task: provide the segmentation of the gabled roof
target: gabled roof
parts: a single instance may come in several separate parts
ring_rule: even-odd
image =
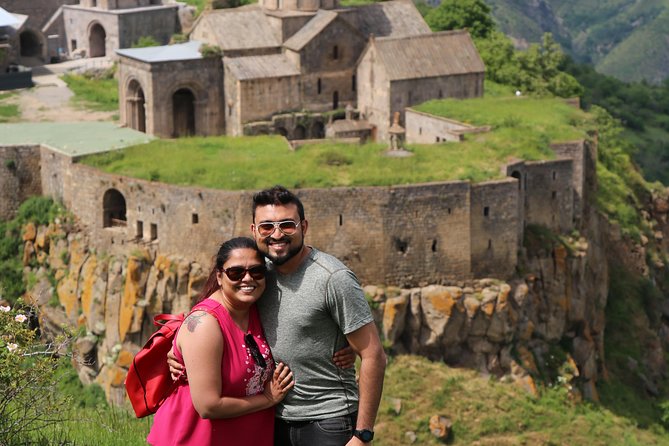
[[[202,59],[199,49],[203,42],[195,41],[190,41],[180,44],[141,48],[117,49],[116,54],[145,62],[162,62],[184,60]]]
[[[337,18],[337,14],[334,12],[326,10],[319,10],[317,14],[304,26],[284,43],[284,47],[285,47],[294,51],[299,51],[314,38],[324,29]]]
[[[224,64],[231,72],[234,77],[239,80],[244,80],[281,77],[290,76],[296,76],[300,74],[300,70],[285,56],[281,54],[276,54],[272,55],[253,56],[229,58],[224,58]]]
[[[205,26],[211,35],[207,38],[207,43],[219,46],[224,51],[259,48],[281,47],[280,32],[272,26],[266,16],[260,8],[246,8],[244,9],[232,9],[214,10],[203,13],[195,26]]]
[[[467,31],[462,30],[458,31],[449,31],[402,38],[381,38],[375,39],[369,44],[375,47],[378,61],[385,67],[389,80],[399,80],[485,72],[485,67]]]
[[[354,8],[348,11],[352,15],[351,18],[359,31],[366,37],[372,34],[377,37],[399,37],[430,33],[431,31],[429,27],[411,0],[397,0],[375,3]]]

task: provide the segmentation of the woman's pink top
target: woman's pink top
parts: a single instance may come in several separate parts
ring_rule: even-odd
[[[273,446],[274,407],[234,418],[220,419],[202,419],[194,408],[188,383],[184,381],[167,399],[155,414],[152,427],[147,439],[148,443],[155,446],[172,445],[226,445]],[[225,307],[212,299],[206,299],[192,308],[206,311],[217,318],[223,335],[224,349],[221,367],[222,387],[222,395],[240,397],[255,395],[263,392],[265,381],[271,378],[274,364],[269,347],[262,331],[256,305],[250,308],[248,333],[252,333],[261,352],[267,363],[267,369],[263,370],[254,361],[244,339],[245,333],[234,323]],[[178,360],[183,363],[183,357],[176,347],[176,335],[174,341],[174,350]]]

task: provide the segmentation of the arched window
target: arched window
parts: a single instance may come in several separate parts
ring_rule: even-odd
[[[109,189],[104,193],[103,200],[103,227],[107,228],[109,227],[126,226],[127,224],[126,207],[126,202],[124,197],[117,189]]]

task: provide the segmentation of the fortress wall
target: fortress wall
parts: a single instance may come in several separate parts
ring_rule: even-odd
[[[455,182],[405,186],[298,190],[299,196],[303,200],[310,225],[309,243],[342,259],[358,276],[364,283],[387,283],[411,286],[422,283],[438,283],[450,278],[470,276],[469,215],[469,183]]]
[[[21,203],[29,197],[43,194],[40,173],[39,146],[29,145],[18,145],[16,146],[0,146],[0,220],[5,220],[13,218]]]
[[[353,269],[363,282],[397,284],[409,286],[471,276],[469,200],[470,186],[466,181],[395,187],[315,189],[301,189],[297,191],[304,203],[310,225],[306,239],[308,243],[340,258]],[[113,253],[144,246],[166,253],[176,253],[208,266],[212,255],[221,241],[236,235],[250,235],[252,191],[231,192],[169,185],[105,174],[87,166],[73,164],[70,184],[66,184],[65,196],[77,195],[69,206],[87,228],[97,249]],[[104,228],[103,197],[109,189],[117,189],[125,198],[127,226]]]
[[[574,216],[575,227],[579,227],[583,216],[583,200],[585,188],[586,174],[586,151],[585,140],[575,141],[551,144],[551,148],[560,159],[571,159],[573,163],[572,181]]]
[[[61,202],[70,210],[73,201],[76,200],[76,190],[72,190],[69,186],[72,175],[72,158],[68,155],[63,154],[54,150],[47,146],[42,145],[39,149],[41,166],[41,178],[43,194],[52,198],[57,201]]]
[[[573,194],[572,184],[573,172],[571,160],[555,160],[551,161],[526,162],[525,217],[526,224],[540,224],[558,232],[564,232],[574,228]]]
[[[178,5],[173,5],[159,6],[138,10],[128,9],[119,14],[118,31],[119,40],[117,45],[112,48],[129,48],[139,40],[142,36],[150,36],[156,39],[162,45],[168,44],[172,35],[179,31],[178,10]]]
[[[519,244],[517,228],[520,224],[516,210],[518,206],[518,182],[514,179],[506,179],[472,185],[471,198],[471,262],[474,276],[478,278],[491,276],[501,278],[507,278],[514,274],[517,263],[517,253]]]

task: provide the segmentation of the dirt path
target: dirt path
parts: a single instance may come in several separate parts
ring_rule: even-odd
[[[3,102],[7,104],[18,104],[21,113],[20,122],[67,122],[90,121],[112,121],[117,112],[103,112],[86,109],[72,103],[73,93],[58,76],[63,73],[81,67],[90,62],[86,61],[74,61],[66,63],[33,67],[33,76],[34,88],[22,90],[16,95],[10,97]]]

